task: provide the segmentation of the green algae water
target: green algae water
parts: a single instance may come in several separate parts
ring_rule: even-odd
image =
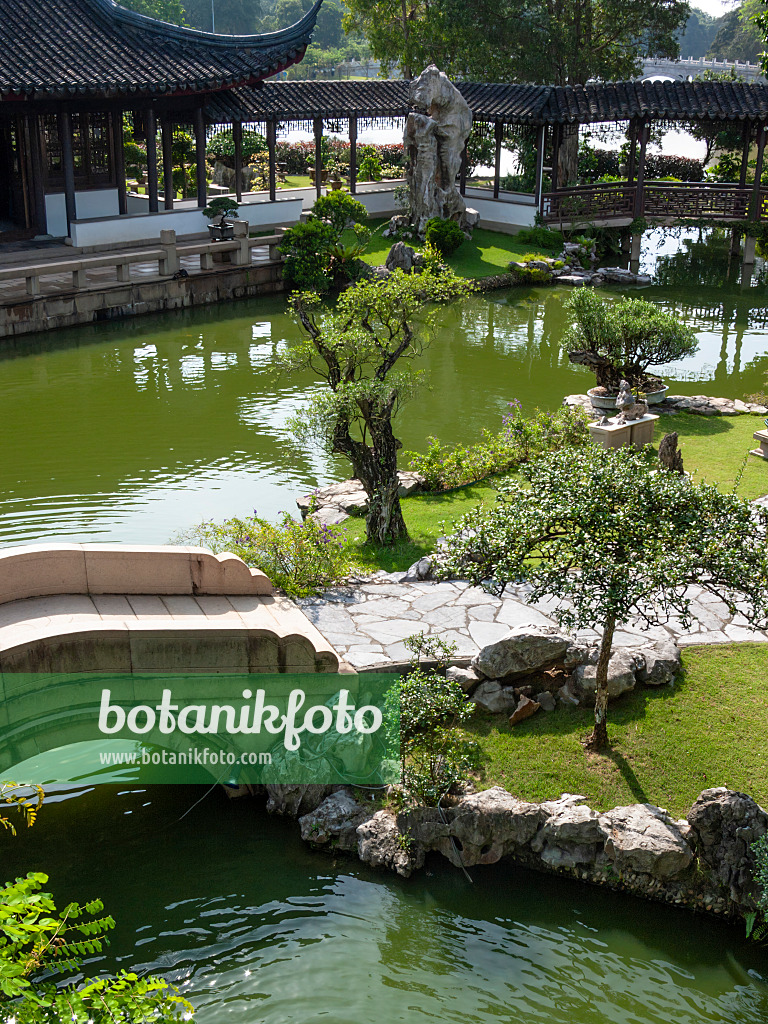
[[[86,974],[132,968],[161,974],[178,985],[194,1004],[199,1024],[362,1024],[418,1024],[422,1022],[556,1024],[763,1024],[768,1020],[768,951],[746,941],[737,926],[517,868],[509,863],[470,869],[471,882],[440,858],[428,862],[427,870],[408,880],[370,870],[355,860],[309,851],[300,840],[295,822],[266,815],[258,800],[230,802],[218,788],[179,820],[206,792],[205,787],[102,787],[68,800],[51,793],[34,828],[2,841],[2,877],[44,869],[59,903],[101,895],[118,924],[106,956],[90,959]]]
[[[266,298],[39,335],[0,346],[0,545],[42,539],[160,543],[204,518],[220,519],[253,512],[274,520],[281,511],[295,511],[295,496],[346,474],[347,465],[298,444],[287,429],[287,420],[319,385],[310,376],[280,377],[274,369],[275,353],[299,337],[281,298]],[[421,360],[433,387],[403,409],[397,428],[406,450],[423,450],[430,434],[449,444],[478,441],[483,428],[498,429],[511,399],[520,399],[525,411],[558,407],[565,393],[582,392],[594,382],[587,370],[570,366],[563,346],[568,288],[494,291],[442,309],[438,335]],[[694,235],[680,252],[680,240],[667,240],[668,253],[649,252],[660,284],[632,293],[657,302],[695,328],[700,342],[699,355],[663,370],[674,391],[740,397],[763,388],[768,366],[768,291],[759,271],[750,289],[743,292],[728,271],[724,246],[697,242]]]

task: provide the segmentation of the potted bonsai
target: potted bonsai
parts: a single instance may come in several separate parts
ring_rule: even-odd
[[[328,167],[328,180],[329,185],[332,190],[340,190],[343,186],[342,170],[339,164],[336,160],[331,160]]]
[[[234,237],[233,225],[227,218],[238,218],[239,203],[231,197],[221,196],[211,200],[208,206],[204,208],[203,213],[212,223],[208,226],[211,240],[228,240]]]
[[[663,401],[669,389],[658,376],[648,372],[650,367],[664,365],[694,354],[698,349],[698,341],[693,330],[680,323],[677,317],[644,300],[629,298],[614,302],[601,300],[593,291],[584,289],[575,293],[566,305],[574,320],[565,337],[569,360],[574,364],[588,366],[596,375],[596,386],[587,392],[595,409],[614,411],[622,380],[626,380],[635,394],[641,393],[649,406]]]

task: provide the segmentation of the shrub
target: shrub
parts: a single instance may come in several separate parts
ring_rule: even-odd
[[[285,232],[283,242],[278,250],[286,257],[283,267],[284,278],[302,290],[326,291],[331,285],[330,256],[338,238],[332,226],[316,218],[303,223],[299,223]]]
[[[380,157],[377,151],[371,146],[366,146],[362,152],[362,160],[358,169],[358,176],[360,180],[367,181],[377,181],[381,180],[382,174]]]
[[[511,412],[503,418],[503,429],[498,434],[484,429],[482,441],[474,445],[442,446],[436,438],[429,437],[426,453],[405,452],[410,459],[409,466],[425,478],[425,491],[441,491],[458,487],[484,479],[489,476],[509,471],[552,450],[585,445],[589,439],[586,416],[580,411],[564,406],[552,413],[537,411],[531,419],[523,417],[519,402],[510,402]]]
[[[550,250],[561,250],[564,242],[564,237],[561,232],[541,226],[530,228],[524,228],[515,235],[515,241],[534,246],[541,249]]]
[[[464,241],[464,234],[457,222],[452,220],[439,218],[432,218],[427,221],[425,236],[426,241],[435,248],[444,256],[449,256],[459,248]]]
[[[206,151],[208,155],[230,166],[234,166],[234,158],[235,152],[233,132],[230,127],[213,135],[208,141]],[[267,153],[267,142],[263,135],[249,129],[242,129],[242,159],[244,164],[250,163],[253,157],[262,153]]]
[[[315,217],[332,227],[338,239],[350,221],[356,223],[367,220],[367,211],[364,205],[350,194],[342,189],[338,189],[318,198],[313,205],[312,212]]]
[[[316,522],[310,516],[302,522],[285,513],[277,526],[257,517],[254,510],[253,517],[228,519],[222,523],[204,522],[179,536],[178,543],[193,543],[210,548],[215,553],[226,551],[234,553],[249,565],[265,573],[273,583],[290,595],[297,597],[313,595],[325,588],[342,581],[358,568],[346,536]]]

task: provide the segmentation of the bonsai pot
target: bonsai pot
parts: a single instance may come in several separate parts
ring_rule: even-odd
[[[224,223],[220,224],[212,224],[208,225],[208,228],[211,240],[230,240],[234,238],[234,229],[232,224],[228,223]]]
[[[594,408],[608,412],[616,412],[616,395],[608,395],[594,394],[596,389],[590,389],[586,392]],[[669,390],[669,386],[664,386],[660,389],[653,392],[645,392],[645,400],[649,406],[661,403],[665,398]]]

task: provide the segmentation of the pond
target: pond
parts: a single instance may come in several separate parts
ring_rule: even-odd
[[[371,871],[354,860],[308,851],[292,821],[267,816],[256,799],[232,802],[217,788],[182,818],[206,790],[199,786],[150,789],[103,787],[57,803],[64,794],[51,794],[34,828],[2,841],[3,876],[44,869],[59,903],[101,895],[118,924],[107,955],[88,962],[87,974],[133,967],[156,972],[177,983],[196,1007],[200,1024],[301,1024],[325,1020],[338,1024],[432,1021],[480,1024],[512,1020],[533,1024],[763,1024],[768,1017],[768,959],[765,948],[747,942],[740,927],[503,864],[470,870],[471,882],[440,858],[428,863],[426,871],[409,880]]]
[[[257,512],[273,520],[283,510],[295,511],[295,496],[346,474],[346,464],[300,446],[289,433],[285,421],[319,385],[308,376],[281,379],[274,371],[274,353],[298,336],[281,298],[266,298],[39,335],[0,350],[0,544],[28,542],[51,536],[64,540],[164,543],[177,531],[205,519]],[[570,366],[562,344],[568,288],[518,289],[481,295],[442,310],[438,334],[422,361],[433,385],[404,410],[397,425],[406,450],[422,449],[431,434],[448,443],[476,441],[484,428],[497,429],[511,399],[519,398],[525,410],[557,407],[565,394],[584,391],[594,380],[586,370]],[[701,345],[698,356],[663,370],[675,391],[741,397],[762,387],[768,369],[768,291],[759,274],[747,292],[728,278],[724,242],[700,242],[689,231],[686,250],[676,238],[647,235],[644,259],[662,283],[643,290],[641,295],[676,313],[696,330]]]

